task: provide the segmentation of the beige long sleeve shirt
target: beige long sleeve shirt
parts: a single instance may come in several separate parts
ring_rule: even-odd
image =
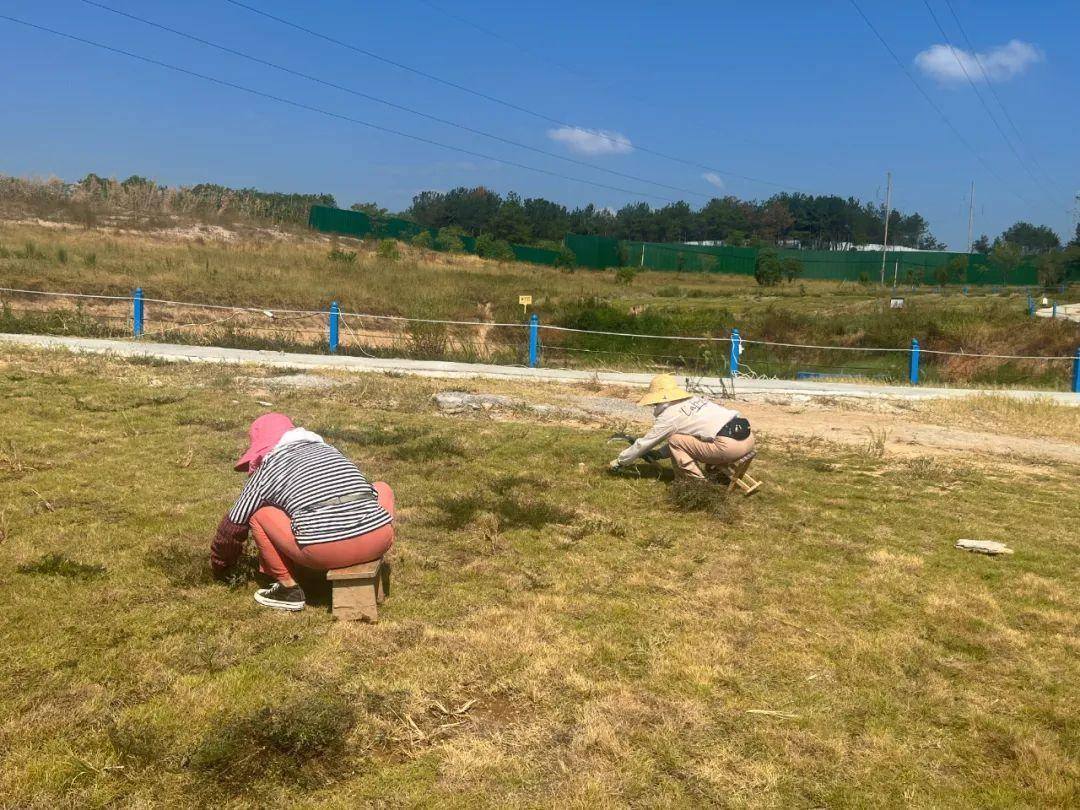
[[[648,432],[620,454],[617,459],[619,465],[628,465],[656,446],[667,441],[673,434],[687,434],[706,441],[715,438],[720,429],[732,419],[739,416],[739,412],[725,408],[703,397],[692,398],[670,404],[656,419],[653,426]]]

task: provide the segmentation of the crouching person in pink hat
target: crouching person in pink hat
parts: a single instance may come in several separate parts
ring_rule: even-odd
[[[302,610],[305,606],[305,595],[293,576],[298,567],[324,571],[379,559],[393,544],[394,495],[387,483],[370,483],[353,463],[316,434],[298,427],[285,415],[271,412],[256,419],[249,429],[250,445],[234,468],[250,474],[237,501],[221,521],[211,548],[211,564],[216,574],[224,573],[237,562],[249,530],[259,551],[261,571],[277,580],[269,587],[255,592],[254,599],[263,606],[286,610]]]

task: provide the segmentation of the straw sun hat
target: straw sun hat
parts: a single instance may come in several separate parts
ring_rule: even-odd
[[[679,386],[678,381],[674,375],[662,374],[654,377],[651,382],[648,391],[639,401],[638,405],[645,406],[677,401],[694,396]]]

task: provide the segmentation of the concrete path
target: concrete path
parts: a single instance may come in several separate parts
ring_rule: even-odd
[[[1064,319],[1080,322],[1080,303],[1075,303],[1071,304],[1059,304],[1057,307],[1056,316],[1053,307],[1046,307],[1037,309],[1035,313],[1037,317]]]
[[[330,369],[358,372],[392,372],[438,378],[488,378],[527,381],[531,380],[574,383],[591,382],[640,387],[647,386],[653,375],[623,372],[569,370],[437,361],[291,353],[121,340],[14,334],[0,334],[0,342],[40,348],[65,349],[76,352],[180,361],[237,364],[245,363],[299,369]],[[1001,389],[961,389],[782,380],[754,380],[739,378],[735,382],[736,395],[763,394],[914,400],[965,396],[978,393],[988,393],[1021,399],[1043,397],[1065,404],[1080,405],[1080,395],[1066,392]],[[701,386],[719,389],[723,381],[730,387],[732,381],[716,378],[695,378]]]

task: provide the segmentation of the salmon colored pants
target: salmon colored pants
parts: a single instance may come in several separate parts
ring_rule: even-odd
[[[756,446],[753,434],[741,441],[725,437],[718,437],[710,441],[705,441],[686,434],[675,434],[670,437],[668,442],[674,469],[677,475],[697,479],[705,478],[698,463],[721,466],[729,465],[751,451]]]
[[[322,572],[378,559],[393,545],[394,527],[392,523],[356,537],[301,547],[292,532],[290,517],[283,510],[267,505],[256,511],[249,522],[252,537],[259,551],[261,571],[279,581],[293,579],[297,566]],[[384,482],[376,482],[372,485],[376,492],[379,504],[393,517],[395,513],[395,502],[393,490]]]

